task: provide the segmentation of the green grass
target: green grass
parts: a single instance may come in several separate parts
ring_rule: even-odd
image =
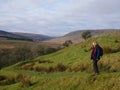
[[[0,69],[0,74],[5,75],[9,77],[13,77],[13,78],[18,74],[22,74],[26,76],[29,76],[31,81],[32,85],[28,87],[20,87],[20,82],[15,82],[9,85],[0,85],[0,90],[103,90],[119,90],[120,88],[120,65],[119,67],[120,61],[120,51],[114,53],[104,54],[104,55],[99,62],[100,72],[101,72],[100,75],[96,76],[91,76],[92,72],[93,72],[92,67],[92,61],[90,61],[90,51],[85,52],[85,48],[87,50],[91,48],[91,44],[93,40],[98,40],[101,46],[108,46],[113,49],[117,48],[120,44],[120,43],[115,43],[115,40],[120,40],[120,36],[118,35],[111,36],[107,35],[109,36],[104,36],[93,38],[88,39],[88,40],[75,45],[69,47],[59,51],[58,52],[43,56],[38,57],[33,60],[24,62],[20,62],[14,65],[4,68],[1,71]],[[33,71],[27,70],[21,70],[15,69],[16,66],[20,66],[21,67],[27,64],[32,64],[30,63],[34,63],[33,67],[40,66],[48,67],[53,66],[53,67],[60,63],[64,64],[65,65],[71,65],[69,66],[72,70],[73,68],[73,71],[66,70],[62,72],[54,72],[47,74],[49,73],[43,72],[39,72],[32,70]],[[54,62],[52,63],[40,63],[38,62],[42,60],[48,60]],[[86,68],[82,71],[80,70],[82,67]],[[79,71],[74,71],[77,70]]]

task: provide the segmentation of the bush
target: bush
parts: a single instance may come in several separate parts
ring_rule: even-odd
[[[66,70],[66,66],[60,63],[61,64],[57,64],[57,65],[54,69],[55,71],[62,72]]]
[[[48,69],[47,73],[51,73],[54,72],[54,67],[50,66]]]
[[[115,53],[120,51],[120,46],[116,47],[118,48],[113,49],[108,46],[103,46],[103,49],[104,53],[107,53],[105,54],[110,53]]]
[[[15,78],[16,82],[20,82],[19,86],[20,85],[22,87],[28,87],[32,85],[31,78],[24,75],[20,73],[16,75]]]
[[[87,39],[91,37],[92,36],[90,31],[86,31],[82,33],[82,38],[86,40]]]
[[[92,47],[87,49],[85,47],[84,51],[87,52],[88,52],[92,50]]]
[[[24,75],[20,73],[16,75],[15,78],[16,82],[20,82],[24,77]]]
[[[84,63],[82,62],[80,63],[68,64],[68,66],[67,71],[72,72],[84,71],[85,69],[86,68]]]
[[[22,69],[27,70],[33,70],[33,65],[35,64],[29,63],[31,64],[27,64],[21,67]]]
[[[20,82],[20,86],[23,87],[28,87],[32,85],[31,80],[31,78],[29,77],[24,77]]]
[[[68,40],[64,42],[63,45],[63,46],[68,47],[74,43],[70,40]]]
[[[120,40],[115,40],[115,43],[120,43]]]
[[[65,71],[67,67],[65,65],[61,64],[58,64],[54,67],[50,66],[48,67],[42,66],[38,66],[34,68],[35,71],[40,72],[52,73],[53,72],[61,72]]]
[[[15,81],[13,77],[8,77],[4,75],[0,75],[0,85],[9,85],[15,83]]]
[[[112,49],[108,46],[103,46],[103,52],[106,53],[111,53],[112,51]]]
[[[39,63],[53,63],[53,61],[47,60],[40,60]]]
[[[110,69],[110,71],[115,72],[120,71],[120,62],[116,62],[113,64],[112,65]]]
[[[47,72],[48,70],[48,68],[44,66],[38,66],[34,68],[35,71],[40,72]]]

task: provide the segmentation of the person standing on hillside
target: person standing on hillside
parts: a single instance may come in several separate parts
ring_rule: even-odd
[[[93,66],[95,74],[93,75],[99,75],[99,71],[98,66],[97,64],[103,54],[103,50],[99,45],[97,42],[98,41],[95,41],[92,43],[93,47],[91,55],[91,60],[93,60]]]

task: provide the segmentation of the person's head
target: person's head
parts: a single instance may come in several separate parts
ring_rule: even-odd
[[[98,46],[98,42],[97,41],[93,41],[92,45],[95,47],[97,44]]]

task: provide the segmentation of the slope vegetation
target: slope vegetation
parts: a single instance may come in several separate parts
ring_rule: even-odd
[[[119,90],[120,88],[120,35],[116,35],[110,34],[112,35],[103,36],[99,37],[91,38],[78,44],[69,47],[52,54],[47,55],[38,57],[33,60],[22,62],[20,62],[12,66],[5,68],[0,71],[0,89],[3,90],[53,90],[103,90],[101,89],[108,90]],[[91,45],[91,44],[93,40],[97,40],[104,49],[104,55],[99,62],[100,74],[101,75],[95,76],[91,75],[93,71],[92,66],[92,61],[90,61]]]

